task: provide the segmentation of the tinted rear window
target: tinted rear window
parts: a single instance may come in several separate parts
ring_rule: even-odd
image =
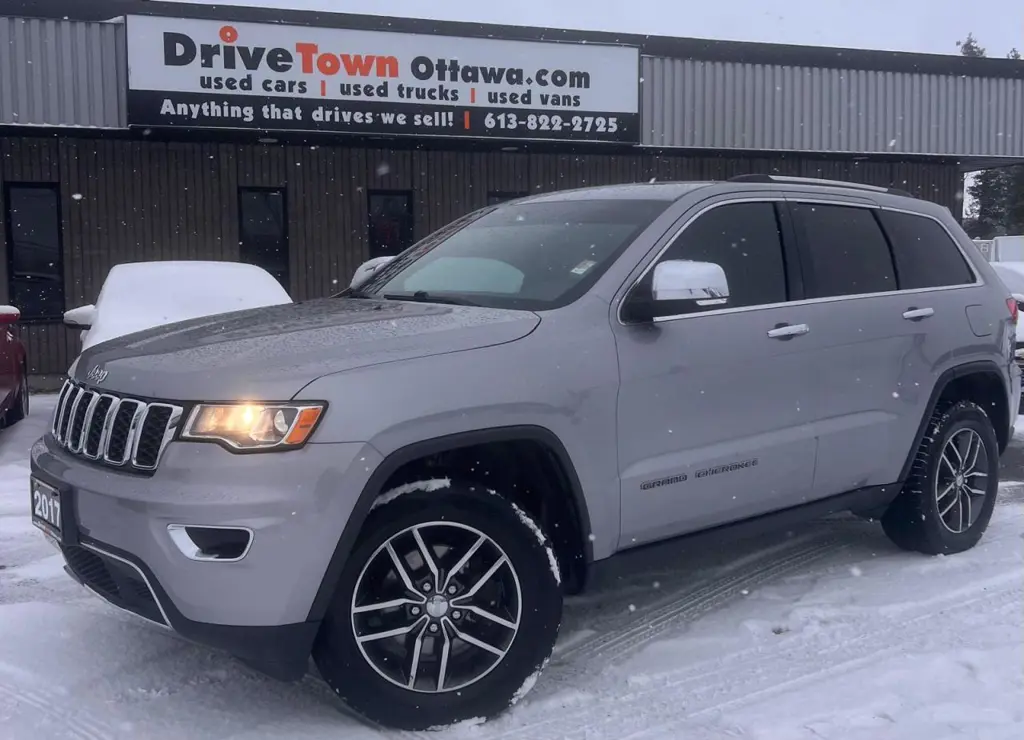
[[[871,209],[864,208],[801,203],[794,207],[798,227],[802,228],[808,249],[811,270],[810,291],[811,297],[827,297],[866,294],[893,291],[897,289],[894,266],[887,241]]]
[[[949,234],[937,221],[927,217],[894,211],[880,211],[879,217],[891,243],[901,289],[917,289],[967,284],[976,282],[960,250]]]

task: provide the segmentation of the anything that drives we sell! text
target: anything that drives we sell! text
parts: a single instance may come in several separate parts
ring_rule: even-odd
[[[631,48],[472,39],[257,24],[223,24],[192,19],[129,18],[129,125],[176,126],[334,132],[633,142],[638,141],[638,51]],[[469,58],[494,62],[474,65],[459,60]]]

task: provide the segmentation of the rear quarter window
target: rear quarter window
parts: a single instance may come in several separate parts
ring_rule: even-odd
[[[878,215],[891,244],[900,288],[905,290],[931,288],[971,284],[975,282],[974,276],[957,244],[943,226],[932,218],[913,214],[882,210]]]

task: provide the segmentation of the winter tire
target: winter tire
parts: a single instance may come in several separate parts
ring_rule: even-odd
[[[10,427],[27,417],[29,413],[29,393],[27,377],[27,373],[24,367],[22,369],[22,379],[17,394],[11,406],[4,415],[3,423],[5,427]]]
[[[935,413],[928,423],[924,437],[903,490],[882,518],[882,525],[889,538],[901,548],[928,554],[949,554],[962,552],[975,546],[985,532],[993,512],[998,488],[999,463],[998,442],[990,419],[978,405],[968,401],[961,401]]]
[[[500,714],[530,689],[552,652],[561,620],[562,594],[557,562],[547,538],[527,514],[512,503],[480,487],[443,480],[410,484],[383,496],[371,512],[344,571],[314,647],[314,659],[325,681],[353,710],[379,725],[408,730],[422,730]]]

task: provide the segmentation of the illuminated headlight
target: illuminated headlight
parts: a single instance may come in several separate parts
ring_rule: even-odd
[[[298,447],[306,442],[315,428],[324,410],[323,404],[288,405],[284,404],[241,404],[199,405],[192,412],[182,434],[183,439],[219,441],[241,450],[254,450]]]

